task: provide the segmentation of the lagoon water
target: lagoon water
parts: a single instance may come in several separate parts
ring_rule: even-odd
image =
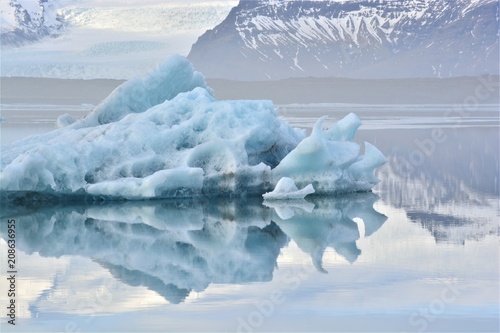
[[[32,332],[177,331],[345,331],[418,332],[451,331],[478,332],[499,330],[499,157],[500,121],[498,105],[480,105],[473,109],[452,105],[407,105],[298,104],[278,106],[279,113],[295,126],[310,129],[318,116],[328,114],[332,122],[351,112],[357,113],[363,121],[356,140],[374,143],[390,160],[376,172],[381,181],[372,192],[335,197],[307,197],[305,201],[289,203],[268,203],[259,198],[99,203],[95,204],[2,206],[1,241],[2,264],[6,262],[7,219],[16,219],[17,261],[16,327],[9,325],[5,310],[0,313],[2,331]],[[28,135],[53,129],[57,115],[68,112],[80,117],[89,110],[87,105],[2,104],[1,145]],[[1,294],[7,292],[6,267],[2,265]]]

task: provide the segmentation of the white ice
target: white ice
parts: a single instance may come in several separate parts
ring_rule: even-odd
[[[334,126],[327,130],[323,130],[322,125],[326,117],[320,118],[314,126],[311,135],[300,142],[296,148],[282,160],[278,166],[272,171],[273,180],[276,181],[284,177],[292,178],[299,188],[312,184],[316,193],[323,194],[335,192],[354,192],[369,191],[379,180],[373,175],[373,171],[378,167],[386,163],[386,158],[377,148],[370,144],[365,142],[365,155],[359,155],[360,149],[358,144],[351,141],[361,123],[356,115],[351,113],[341,120]]]
[[[263,194],[263,198],[267,200],[294,199],[302,199],[306,196],[315,192],[313,187],[310,183],[305,188],[299,190],[296,185],[293,179],[286,177],[282,177],[278,182],[275,188],[272,192],[268,192]]]
[[[351,141],[361,121],[352,113],[327,131],[322,129],[322,118],[315,126],[311,136],[306,138],[304,131],[292,128],[286,121],[278,117],[271,101],[220,101],[215,99],[202,74],[195,71],[187,59],[175,55],[145,77],[129,80],[120,86],[86,116],[78,120],[63,115],[58,122],[60,128],[48,133],[27,138],[2,147],[1,156],[0,190],[45,192],[65,195],[71,194],[110,198],[139,199],[166,197],[227,196],[261,195],[273,189],[282,177],[288,177],[302,189],[311,183],[318,194],[369,191],[378,181],[372,171],[386,161],[383,155],[373,146],[365,144],[365,155],[359,156],[359,146]],[[310,192],[310,186],[300,196]],[[282,187],[277,187],[275,192],[280,192]]]

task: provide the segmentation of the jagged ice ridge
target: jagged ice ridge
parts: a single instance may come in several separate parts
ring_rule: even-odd
[[[351,141],[361,123],[357,116],[350,114],[328,130],[322,128],[323,117],[318,122],[308,138],[303,130],[292,128],[286,121],[278,117],[271,101],[218,101],[207,85],[202,74],[195,71],[188,59],[174,55],[145,77],[130,80],[121,85],[84,118],[77,120],[65,115],[59,119],[60,128],[48,133],[27,138],[3,147],[1,154],[0,190],[36,192],[64,195],[84,195],[114,199],[138,199],[179,197],[260,195],[273,189],[282,177],[291,178],[301,188],[311,184],[317,194],[368,191],[378,182],[372,171],[386,161],[382,153],[370,144],[365,144],[365,155],[360,155],[360,145]]]

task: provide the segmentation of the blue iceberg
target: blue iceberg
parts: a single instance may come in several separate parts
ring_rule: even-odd
[[[278,117],[271,101],[218,101],[201,73],[195,71],[188,59],[175,55],[143,78],[132,79],[121,85],[84,118],[77,120],[64,116],[59,119],[60,128],[48,133],[30,137],[2,147],[1,157],[0,190],[7,192],[33,192],[65,196],[82,195],[96,198],[137,200],[152,198],[165,198],[261,195],[274,189],[282,177],[291,178],[301,189],[311,184],[316,194],[368,191],[378,182],[372,171],[385,162],[385,157],[372,145],[366,143],[364,155],[360,155],[360,146],[352,140],[361,121],[352,113],[327,131],[322,128],[323,117],[318,122],[308,138],[303,130],[293,128],[284,120]]]
[[[286,177],[282,177],[278,182],[275,187],[274,191],[263,194],[263,198],[266,200],[283,200],[281,199],[290,200],[297,200],[304,199],[304,197],[315,192],[315,191],[311,183],[302,189],[298,189],[293,179]]]

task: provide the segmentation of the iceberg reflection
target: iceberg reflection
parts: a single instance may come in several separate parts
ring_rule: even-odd
[[[321,197],[315,197],[313,209],[306,200],[289,204],[285,202],[264,202],[264,204],[273,207],[275,211],[272,218],[289,237],[294,240],[301,250],[311,255],[313,263],[318,270],[323,271],[322,264],[323,253],[327,247],[331,247],[340,255],[350,262],[356,261],[361,252],[355,243],[360,237],[359,225],[353,220],[359,218],[364,222],[365,236],[369,236],[379,229],[388,218],[374,210],[373,204],[380,198],[372,193],[361,194],[357,194],[339,197],[334,199]]]
[[[364,221],[365,236],[371,235],[385,222],[386,217],[373,209],[373,204],[379,199],[372,192],[339,197],[312,197],[310,201],[262,203],[261,199],[202,201],[197,200],[130,202],[118,202],[89,205],[58,205],[28,210],[21,207],[8,206],[2,212],[17,220],[17,248],[30,254],[36,252],[45,257],[55,257],[76,255],[90,258],[107,270],[117,279],[131,286],[143,286],[157,293],[171,303],[181,303],[192,291],[201,292],[211,284],[236,284],[271,281],[280,251],[292,239],[303,251],[311,255],[314,265],[322,271],[321,259],[326,248],[330,247],[351,262],[355,261],[360,253],[355,241],[360,237],[357,223],[352,220],[357,217]],[[6,239],[6,225],[2,224],[2,238]]]

